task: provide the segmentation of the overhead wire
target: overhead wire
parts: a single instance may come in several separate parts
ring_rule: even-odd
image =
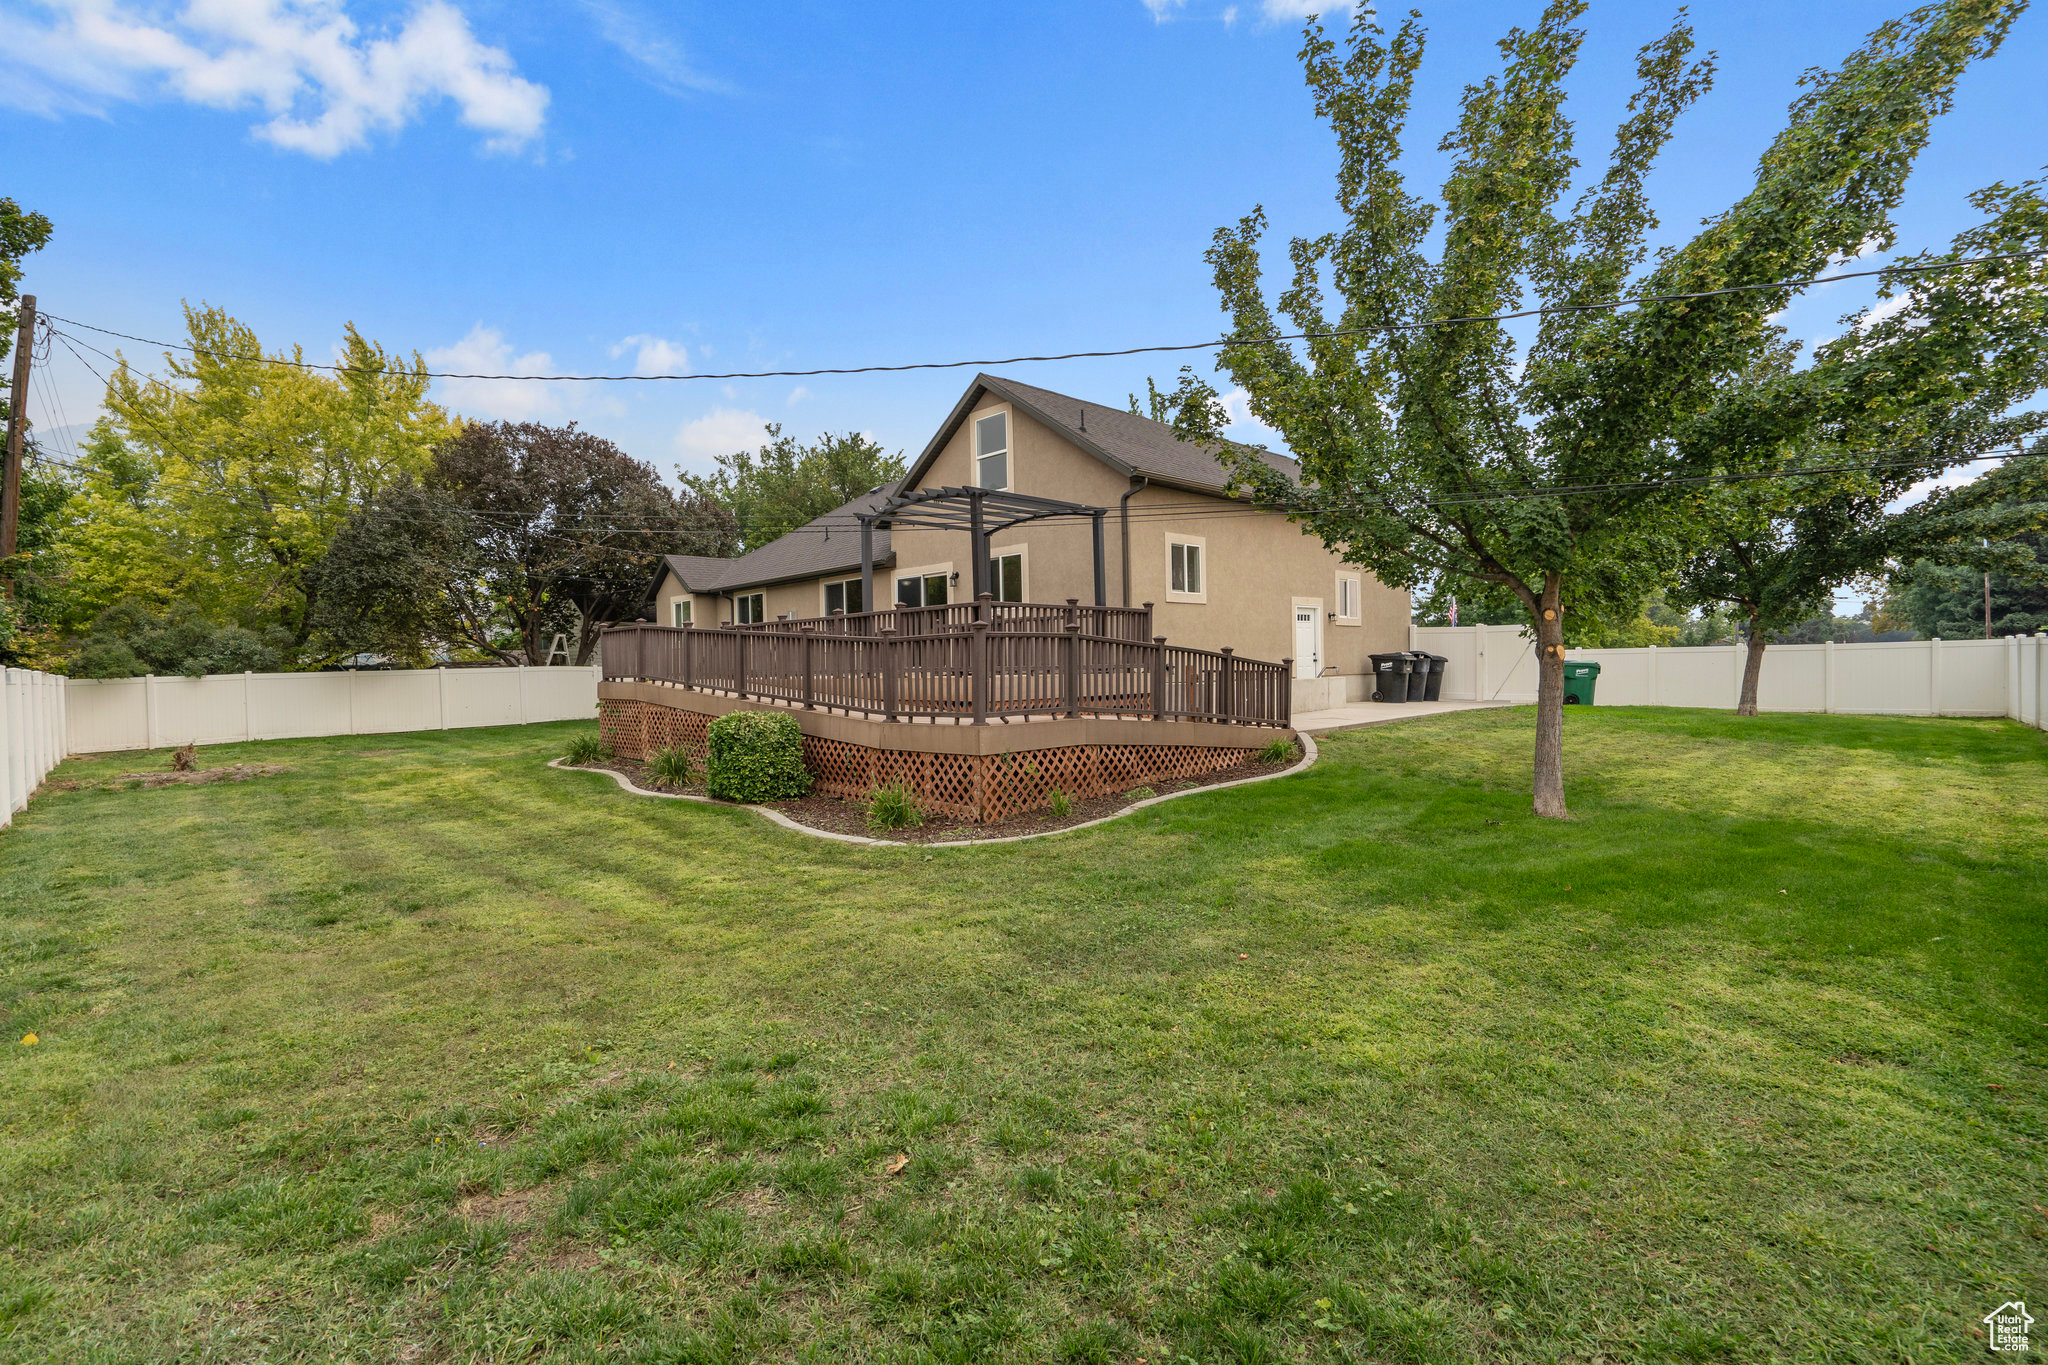
[[[1630,296],[1597,303],[1554,305],[1490,314],[1401,321],[1357,327],[1321,329],[1248,338],[1232,338],[990,358],[791,369],[680,374],[563,374],[529,375],[411,370],[396,371],[428,378],[510,382],[621,383],[716,381],[813,377],[955,369],[1245,347],[1471,324],[1510,321],[1561,314],[1582,314],[1657,303],[1692,301],[1747,292],[1795,289],[1862,278],[1933,273],[2048,255],[2046,250],[2000,253],[1955,261],[1889,265],[1873,269],[1688,291]],[[50,313],[51,319],[108,336],[203,357],[225,354],[185,343],[155,340]],[[338,372],[351,372],[357,367],[264,356],[265,363]]]

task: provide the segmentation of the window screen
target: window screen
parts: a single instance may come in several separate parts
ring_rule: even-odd
[[[1203,591],[1202,547],[1192,543],[1173,542],[1171,546],[1171,591],[1199,596]]]

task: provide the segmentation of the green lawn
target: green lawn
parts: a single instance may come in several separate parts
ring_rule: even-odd
[[[1187,799],[1067,837],[973,850],[859,849],[786,833],[745,812],[629,797],[605,777],[544,769],[576,726],[222,746],[200,760],[284,763],[288,772],[228,786],[46,792],[0,840],[0,1359],[70,1361],[974,1360],[1976,1360],[1975,1320],[2009,1297],[2048,1302],[2048,737],[2004,722],[1726,715],[1599,708],[1566,715],[1571,823],[1528,816],[1529,710],[1458,714],[1330,737],[1310,774]],[[136,755],[67,764],[57,776],[85,780],[162,764]]]

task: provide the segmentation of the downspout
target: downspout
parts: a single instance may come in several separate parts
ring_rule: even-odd
[[[1133,475],[1132,485],[1121,498],[1119,507],[1122,572],[1121,605],[1128,609],[1131,605],[1131,558],[1129,534],[1129,499],[1148,485],[1149,481],[1144,475]]]

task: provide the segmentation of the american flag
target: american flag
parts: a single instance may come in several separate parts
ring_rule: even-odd
[[[1458,610],[1455,595],[1450,599],[1449,614],[1449,624],[1454,627],[1457,625]]]

